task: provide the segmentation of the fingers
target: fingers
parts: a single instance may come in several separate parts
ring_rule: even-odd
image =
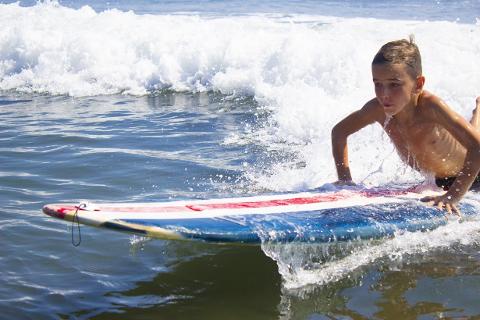
[[[445,208],[448,213],[449,214],[453,214],[452,212],[452,208],[451,204],[447,203],[446,205],[445,203]]]
[[[452,204],[452,209],[453,213],[459,217],[461,216],[461,212],[460,211],[457,207],[457,206]]]
[[[437,204],[437,209],[442,210],[444,207],[445,206],[443,202],[441,201],[440,200]]]
[[[460,216],[460,211],[455,204],[448,203],[445,203],[441,201],[439,201],[439,202],[437,205],[437,209],[441,210],[445,210],[447,213],[451,215],[454,214],[458,216]]]
[[[461,216],[460,211],[455,204],[446,203],[445,208],[447,210],[448,214],[453,214],[459,217]]]
[[[428,196],[421,199],[419,199],[423,202],[427,202],[425,203],[429,206],[436,207],[438,210],[445,211],[450,215],[454,214],[458,216],[461,216],[460,211],[456,205],[456,204],[448,202],[445,201],[436,197],[435,197]]]

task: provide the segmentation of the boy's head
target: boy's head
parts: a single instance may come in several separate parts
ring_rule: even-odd
[[[422,75],[422,69],[421,56],[418,47],[414,42],[412,34],[408,40],[403,39],[389,42],[383,45],[377,53],[372,61],[372,65],[379,64],[403,64],[407,66],[407,71],[414,79]]]

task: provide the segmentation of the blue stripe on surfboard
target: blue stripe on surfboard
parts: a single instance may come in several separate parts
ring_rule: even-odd
[[[401,230],[414,232],[433,229],[446,223],[444,213],[436,209],[409,203],[411,204],[388,204],[346,208],[328,209],[320,211],[315,211],[262,215],[256,214],[244,216],[231,216],[219,218],[173,219],[126,219],[121,221],[148,226],[153,226],[171,230],[187,238],[219,242],[258,242],[262,240],[319,242],[344,241],[356,239],[368,239],[379,238],[393,235],[396,231]],[[475,214],[475,209],[470,205],[462,205],[462,211],[465,216]]]

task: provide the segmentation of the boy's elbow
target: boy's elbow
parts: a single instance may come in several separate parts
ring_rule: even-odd
[[[469,150],[467,153],[467,158],[471,159],[469,160],[470,164],[476,166],[474,167],[480,168],[480,143],[476,143],[475,145],[470,146]]]
[[[332,139],[337,136],[338,136],[339,131],[338,124],[334,126],[331,131],[331,135]]]
[[[480,166],[480,144],[474,148],[472,153],[474,158],[477,164],[478,163]]]
[[[480,159],[480,140],[478,137],[476,140],[475,138],[475,143],[474,143],[468,148],[475,159]]]
[[[333,142],[346,139],[346,135],[345,132],[339,124],[337,124],[332,128],[331,133],[332,142]]]

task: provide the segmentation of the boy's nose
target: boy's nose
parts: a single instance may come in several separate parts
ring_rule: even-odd
[[[385,89],[382,90],[381,95],[383,99],[387,99],[388,100],[390,96],[390,92],[389,90],[385,88]]]
[[[390,96],[387,94],[382,94],[380,97],[380,99],[382,103],[382,104],[387,105],[390,103]]]

